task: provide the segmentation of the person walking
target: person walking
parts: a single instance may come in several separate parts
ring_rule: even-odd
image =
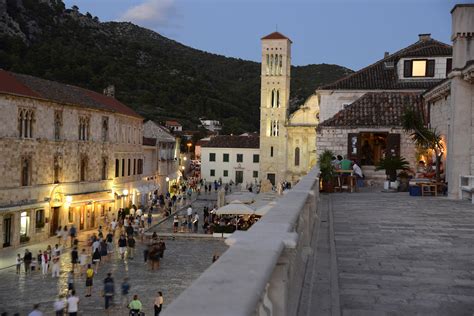
[[[42,274],[45,275],[49,272],[48,271],[49,259],[50,259],[47,251],[44,251],[41,257]]]
[[[109,313],[109,309],[113,303],[113,299],[115,292],[114,281],[111,275],[111,273],[107,273],[107,277],[104,280],[104,289],[105,309],[107,312],[108,315]]]
[[[92,261],[94,265],[95,269],[95,273],[99,272],[98,271],[99,266],[101,261],[101,256],[98,248],[96,248],[95,251],[92,256]]]
[[[93,284],[94,271],[91,266],[91,264],[88,264],[88,267],[86,271],[86,297],[91,297],[92,288]]]
[[[128,281],[128,280],[127,276],[123,281],[121,285],[121,301],[126,307],[129,301],[129,297],[130,285]]]
[[[122,234],[119,239],[118,242],[119,252],[122,260],[124,260],[124,256],[126,251],[127,245],[127,240],[126,240],[124,235]]]
[[[194,215],[193,224],[193,229],[194,233],[197,233],[198,232],[199,222],[199,216],[197,212],[193,213],[196,215]]]
[[[52,277],[59,277],[60,271],[60,256],[56,251],[53,255],[52,260]]]
[[[66,305],[66,301],[63,296],[64,295],[59,295],[54,304],[54,308],[55,314],[57,316],[63,316]]]
[[[77,316],[77,315],[79,308],[79,301],[80,301],[76,294],[75,290],[74,289],[71,293],[71,295],[67,300],[67,309],[69,316]]]
[[[25,253],[23,259],[24,266],[25,272],[25,274],[29,274],[31,272],[30,268],[33,257],[32,259],[32,253],[27,249],[25,249]]]
[[[78,263],[79,263],[79,256],[78,252],[77,247],[74,247],[71,252],[71,257],[72,271],[74,272],[76,268]]]
[[[142,303],[141,302],[138,298],[138,295],[135,294],[132,301],[129,303],[128,308],[130,309],[131,315],[136,315],[138,316],[141,311],[142,307]]]
[[[43,314],[39,309],[40,304],[36,304],[33,306],[33,310],[27,315],[30,316],[43,316]]]
[[[154,314],[155,316],[159,316],[160,312],[161,312],[164,300],[163,301],[163,296],[161,291],[158,291],[158,294],[156,298],[155,297],[154,306]]]
[[[129,236],[127,243],[127,254],[128,258],[133,260],[134,258],[135,247],[135,243],[136,243],[134,238],[132,234],[131,236]]]
[[[72,247],[74,243],[74,239],[76,238],[77,231],[74,225],[72,225],[69,231],[69,235],[71,239],[71,247]]]
[[[61,234],[61,236],[63,240],[63,246],[66,247],[67,245],[68,234],[68,230],[67,226],[64,226],[64,228]],[[71,246],[72,248],[72,243]]]
[[[21,265],[22,261],[21,255],[19,254],[17,254],[16,261],[16,274],[20,274]]]
[[[73,289],[74,291],[74,275],[73,271],[70,271],[68,274],[67,282],[68,286],[68,293],[70,293]]]

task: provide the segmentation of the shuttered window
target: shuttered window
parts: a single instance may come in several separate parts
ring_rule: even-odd
[[[446,76],[451,72],[452,68],[452,58],[447,58],[446,67]]]
[[[426,77],[434,77],[435,71],[435,60],[427,60],[426,73]]]
[[[412,61],[410,60],[405,60],[404,63],[404,77],[411,77],[412,75]]]

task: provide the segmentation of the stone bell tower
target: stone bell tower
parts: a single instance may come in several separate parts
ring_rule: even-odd
[[[260,120],[260,180],[269,179],[274,185],[287,179],[287,135],[286,124],[288,119],[289,111],[290,78],[291,62],[291,40],[279,32],[274,32],[262,38],[261,89]]]

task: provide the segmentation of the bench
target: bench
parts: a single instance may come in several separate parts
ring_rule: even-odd
[[[471,200],[474,205],[474,197],[473,199],[474,193],[474,176],[472,175],[462,175],[461,174],[459,183],[460,185],[460,189],[459,191],[460,199],[464,199],[466,198]]]

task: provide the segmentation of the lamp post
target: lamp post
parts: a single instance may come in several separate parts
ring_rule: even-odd
[[[187,150],[188,154],[190,151],[190,147],[191,149],[192,144],[193,143],[189,142],[185,145],[187,145],[188,151]]]

